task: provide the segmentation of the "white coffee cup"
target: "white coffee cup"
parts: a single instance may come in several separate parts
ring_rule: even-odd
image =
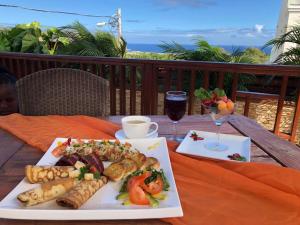
[[[158,124],[155,122],[151,122],[151,120],[149,117],[143,116],[129,116],[122,118],[122,127],[125,134],[128,138],[146,138],[156,133],[158,129]],[[155,125],[155,129],[151,132],[149,134],[149,130],[151,125]]]

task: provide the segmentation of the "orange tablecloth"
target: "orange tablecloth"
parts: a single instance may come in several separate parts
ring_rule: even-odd
[[[195,159],[175,153],[176,144],[169,143],[170,155],[172,166],[184,213],[184,217],[163,219],[174,224],[233,225],[255,225],[300,225],[300,172],[295,170],[266,164],[252,163],[218,162],[218,163]],[[0,128],[7,130],[31,145],[45,151],[56,137],[97,138],[113,138],[115,132],[118,128],[118,126],[109,122],[85,116],[71,116],[67,117],[61,116],[26,117],[18,114],[14,114],[9,116],[0,117]]]

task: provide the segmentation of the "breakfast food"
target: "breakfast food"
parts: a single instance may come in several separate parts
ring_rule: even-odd
[[[118,181],[126,177],[134,172],[138,170],[154,169],[158,169],[160,167],[160,163],[159,162],[156,158],[152,157],[147,157],[143,154],[139,153],[141,154],[137,155],[134,159],[127,158],[122,160],[118,162],[115,162],[111,164],[104,170],[103,174],[113,181]]]
[[[67,178],[74,169],[75,171],[74,167],[70,166],[37,166],[27,165],[25,168],[25,173],[27,180],[31,183],[37,183],[46,182],[63,178]]]
[[[87,142],[83,142],[79,140],[73,141],[69,141],[69,138],[68,141],[59,145],[53,150],[52,154],[57,157],[62,156],[74,157],[74,153],[78,159],[83,156],[89,155],[93,153],[102,161],[107,161],[114,162],[119,161],[125,158],[131,158],[141,153],[139,151],[133,148],[130,143],[126,143],[122,144],[119,140],[113,141],[104,140],[102,141],[96,141],[92,140]],[[76,160],[68,159],[64,161],[70,161],[71,164]]]
[[[103,174],[108,177],[109,177],[110,180],[114,181],[118,181],[122,179],[124,177],[125,173],[125,169],[121,163],[117,162],[116,162],[114,163],[113,163],[104,170]]]
[[[70,190],[70,191],[66,193],[62,196],[56,199],[57,204],[64,207],[68,207],[72,208],[77,209],[86,202],[89,198],[93,196],[96,191],[97,191],[106,184],[108,180],[105,176],[101,176],[98,180],[89,180],[91,181],[86,180],[81,182]]]
[[[219,111],[219,113],[225,115],[233,113],[234,109],[234,104],[226,95],[225,91],[222,89],[216,88],[212,91],[208,91],[203,88],[202,88],[195,90],[195,96],[199,98],[201,101],[203,106],[206,107],[215,107],[216,111]]]
[[[87,165],[95,167],[99,173],[102,173],[104,169],[103,163],[102,162],[96,154],[92,153],[91,153],[87,155],[79,155],[78,153],[74,153],[74,154],[67,155],[60,158],[60,160],[54,165],[59,166],[75,166],[81,163],[83,167],[84,166]]]
[[[41,186],[37,188],[26,191],[22,193],[17,196],[17,199],[26,206],[31,206],[51,200],[56,198],[62,195],[68,191],[78,183],[77,179],[66,178],[49,182],[41,184]]]
[[[159,169],[160,165],[159,161],[155,158],[153,157],[148,157],[147,156],[146,161],[144,164],[144,168],[147,169]]]
[[[136,171],[126,178],[120,190],[120,194],[116,198],[123,201],[123,205],[128,205],[132,204],[141,205],[149,205],[156,208],[159,204],[159,200],[164,200],[167,196],[162,192],[168,191],[170,186],[162,169],[160,171],[156,170],[148,170],[144,171],[140,170]]]
[[[89,141],[73,140],[69,138],[65,143],[58,143],[58,146],[52,152],[55,157],[60,157],[54,166],[40,166],[26,165],[25,170],[26,178],[29,183],[41,183],[40,187],[26,191],[18,195],[18,200],[22,202],[25,206],[31,206],[51,200],[56,198],[56,203],[61,206],[76,209],[80,207],[110,180],[114,182],[123,181],[131,183],[130,178],[142,175],[148,183],[139,183],[142,187],[142,191],[147,197],[147,204],[154,206],[152,203],[157,201],[154,197],[156,194],[161,192],[165,184],[166,180],[162,170],[158,171],[160,165],[159,160],[153,157],[149,157],[135,149],[128,143],[123,144],[118,141]],[[136,190],[129,185],[126,191],[130,197],[128,201],[132,200],[132,204],[141,204],[134,200],[133,194]],[[104,168],[102,160],[111,161],[110,165]],[[156,187],[158,191],[153,192],[152,187]],[[163,199],[160,194],[156,199]]]

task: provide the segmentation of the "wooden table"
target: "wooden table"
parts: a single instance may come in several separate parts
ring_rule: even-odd
[[[224,124],[221,128],[221,133],[240,135],[245,135],[251,137],[252,141],[251,150],[251,161],[268,163],[300,169],[300,149],[295,145],[277,137],[253,121],[243,116],[233,115],[229,124]],[[24,166],[28,164],[35,164],[43,156],[42,152],[26,144],[22,141],[5,131],[0,129],[0,179],[1,183],[0,188],[0,199],[2,199],[24,178]],[[194,116],[185,116],[180,122],[178,126],[178,134],[184,136],[188,130],[193,129],[207,131],[216,132],[216,128],[213,124],[209,117],[196,115]],[[169,119],[165,116],[151,116],[152,120],[159,123],[159,135],[169,137],[172,133],[172,125]],[[0,225],[5,224],[22,224],[26,225],[49,224],[58,224],[54,221],[30,221],[12,220],[0,219]],[[125,220],[121,224],[167,224],[157,220]],[[120,224],[120,221],[89,221],[88,224]],[[87,224],[87,221],[60,221],[59,224]],[[121,116],[112,116],[108,118],[112,122],[120,123]]]

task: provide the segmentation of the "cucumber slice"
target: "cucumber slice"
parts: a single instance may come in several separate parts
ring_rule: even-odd
[[[151,195],[147,194],[146,195],[146,196],[150,203],[151,207],[153,207],[154,208],[159,206],[159,201],[152,197]]]
[[[158,200],[165,200],[167,197],[168,196],[164,193],[160,193],[156,194],[153,194],[152,197]]]
[[[122,205],[127,206],[132,204],[128,198],[127,200],[125,200],[122,204]]]
[[[124,192],[120,193],[120,194],[116,196],[116,200],[121,200],[128,199],[129,195],[128,192]]]

